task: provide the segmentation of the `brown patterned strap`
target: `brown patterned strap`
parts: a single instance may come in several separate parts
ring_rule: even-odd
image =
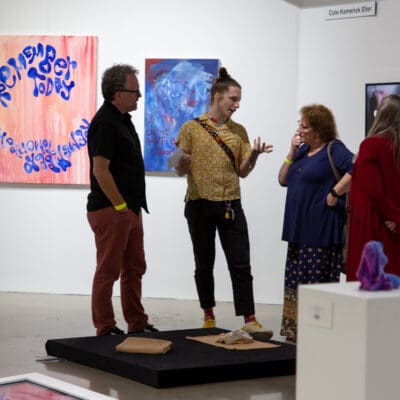
[[[221,148],[222,148],[229,158],[232,164],[235,171],[236,173],[236,167],[235,158],[232,151],[231,150],[225,143],[215,130],[210,126],[203,121],[198,118],[194,118],[194,122],[195,121],[207,131],[213,138]]]

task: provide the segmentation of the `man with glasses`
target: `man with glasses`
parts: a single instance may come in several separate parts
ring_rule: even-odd
[[[120,278],[122,312],[127,323],[128,333],[150,331],[157,331],[149,322],[141,301],[141,281],[146,269],[143,240],[143,232],[141,208],[148,212],[145,191],[145,174],[140,142],[129,112],[136,110],[138,101],[141,96],[137,77],[138,71],[130,65],[114,65],[104,72],[101,85],[104,102],[91,122],[88,133],[88,151],[90,162],[90,191],[87,204],[87,215],[90,226],[94,233],[97,252],[97,266],[93,281],[92,296],[92,316],[97,335],[124,334],[122,330],[117,327],[112,304],[113,283]]]

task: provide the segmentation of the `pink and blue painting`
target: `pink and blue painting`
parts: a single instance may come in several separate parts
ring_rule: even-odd
[[[7,183],[48,184],[70,184],[85,185],[89,183],[89,163],[87,153],[87,135],[89,123],[96,110],[96,72],[97,38],[92,36],[65,36],[19,35],[17,36],[0,36],[0,182]]]
[[[183,123],[200,115],[207,110],[210,100],[210,88],[213,81],[218,75],[219,59],[146,59],[145,80],[145,124],[144,147],[144,159],[146,171],[165,172],[172,172],[168,167],[168,159],[176,150],[176,141],[180,128]]]

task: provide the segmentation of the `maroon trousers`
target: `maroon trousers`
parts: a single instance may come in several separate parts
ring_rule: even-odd
[[[123,211],[115,211],[112,206],[87,213],[89,224],[94,233],[97,252],[97,266],[93,281],[92,296],[92,316],[97,335],[105,334],[116,326],[112,302],[113,286],[115,281],[120,278],[121,300],[123,314],[127,324],[128,333],[143,330],[148,320],[141,302],[142,277],[146,269],[143,240],[142,214],[137,215],[130,209]]]

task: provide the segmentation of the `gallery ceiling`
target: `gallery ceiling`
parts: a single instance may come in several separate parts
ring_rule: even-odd
[[[361,0],[284,0],[289,3],[293,4],[301,8],[309,8],[314,7],[331,6],[345,4],[357,3],[364,2]]]

